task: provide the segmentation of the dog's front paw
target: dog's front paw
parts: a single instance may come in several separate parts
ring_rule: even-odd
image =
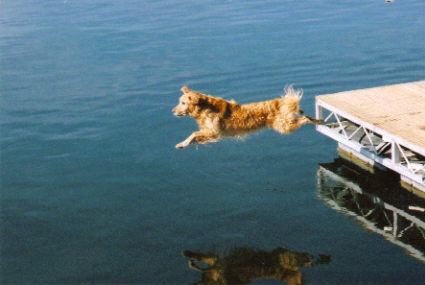
[[[174,147],[177,149],[181,149],[186,147],[189,145],[185,142],[182,142],[178,144]]]
[[[189,268],[190,268],[197,271],[202,271],[196,263],[194,259],[193,261],[192,259],[188,261],[188,264]]]

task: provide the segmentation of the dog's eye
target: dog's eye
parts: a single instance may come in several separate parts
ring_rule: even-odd
[[[187,103],[183,102],[180,104],[184,105]]]

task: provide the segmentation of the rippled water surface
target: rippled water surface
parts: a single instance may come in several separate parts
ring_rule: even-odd
[[[7,283],[192,283],[208,277],[188,267],[188,258],[181,255],[183,250],[220,255],[222,262],[215,267],[227,269],[246,257],[269,256],[271,268],[277,272],[273,278],[290,282],[285,267],[275,257],[310,254],[322,264],[288,270],[310,284],[424,284],[425,265],[403,248],[361,225],[357,219],[329,207],[319,196],[318,164],[331,162],[337,156],[335,143],[307,126],[286,137],[268,130],[241,140],[224,140],[215,144],[178,150],[173,147],[197,128],[190,118],[176,119],[171,112],[180,95],[180,86],[187,85],[195,90],[244,103],[279,97],[285,85],[292,84],[304,90],[302,107],[308,115],[314,115],[314,95],[425,79],[425,5],[423,1],[283,1],[168,1],[8,0],[0,2],[1,210],[1,282]],[[262,276],[253,274],[252,282],[280,283]],[[250,264],[252,272],[261,265]],[[230,260],[234,252],[242,253]]]

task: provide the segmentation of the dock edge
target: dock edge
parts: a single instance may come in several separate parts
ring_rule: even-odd
[[[410,143],[397,136],[387,132],[337,108],[330,105],[316,97],[315,104],[316,120],[324,120],[325,124],[316,126],[316,130],[338,142],[338,151],[340,156],[372,172],[374,167],[388,169],[397,173],[400,175],[400,183],[402,187],[416,194],[421,197],[425,198],[425,162],[423,159],[425,156],[425,149]]]

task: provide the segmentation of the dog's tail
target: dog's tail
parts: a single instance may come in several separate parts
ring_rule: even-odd
[[[299,103],[303,95],[303,90],[301,89],[294,89],[292,85],[289,85],[285,87],[284,91],[285,93],[283,97],[284,103],[281,107],[282,108],[281,110],[283,114],[287,114],[294,113],[292,112],[298,113],[299,109]]]
[[[301,89],[294,89],[293,85],[286,85],[284,89],[284,93],[283,97],[294,100],[299,101],[302,99],[303,94],[303,90]]]

